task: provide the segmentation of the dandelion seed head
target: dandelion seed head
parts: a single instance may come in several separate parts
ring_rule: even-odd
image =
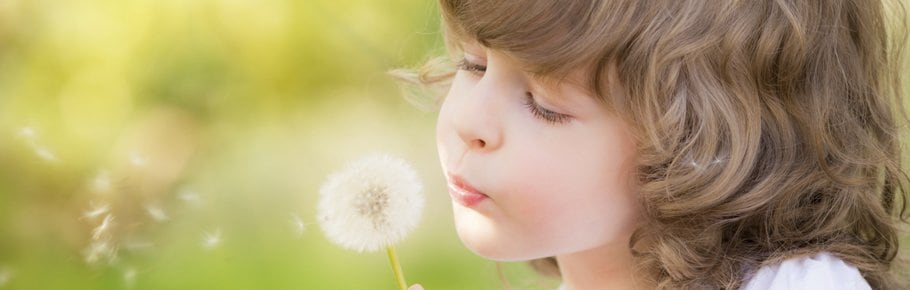
[[[331,241],[343,247],[357,251],[375,251],[398,242],[418,225],[424,204],[424,199],[421,193],[422,187],[416,173],[405,161],[386,155],[372,155],[348,165],[344,170],[330,176],[320,189],[320,199],[317,211],[319,224]]]
[[[354,201],[355,206],[358,210],[359,215],[366,217],[371,220],[376,228],[384,226],[388,223],[387,213],[385,212],[389,207],[390,194],[385,186],[380,184],[374,184],[367,187],[361,192],[361,196]]]

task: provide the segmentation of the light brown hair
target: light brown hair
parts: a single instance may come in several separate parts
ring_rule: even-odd
[[[794,257],[827,251],[857,267],[875,290],[900,288],[894,267],[900,242],[899,228],[907,218],[908,180],[902,168],[900,126],[906,123],[899,77],[906,26],[902,3],[865,0],[757,0],[753,1],[657,0],[508,0],[439,0],[446,36],[451,51],[456,55],[460,41],[474,41],[512,56],[529,72],[547,79],[582,69],[592,94],[630,125],[639,145],[638,175],[641,186],[640,197],[647,221],[636,231],[630,245],[643,273],[662,289],[737,289],[761,266]],[[432,62],[412,76],[399,72],[397,76],[428,85],[445,84],[453,70],[437,70],[439,62]],[[607,86],[621,86],[624,97],[607,94]],[[553,258],[533,263],[555,266]]]

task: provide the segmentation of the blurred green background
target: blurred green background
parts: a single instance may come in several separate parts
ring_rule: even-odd
[[[503,289],[496,265],[473,255],[460,244],[452,226],[449,201],[435,153],[433,112],[422,111],[405,101],[396,83],[385,72],[396,67],[411,67],[444,52],[434,0],[67,0],[1,0],[0,5],[0,289],[396,289],[385,253],[355,253],[330,244],[314,222],[317,191],[327,174],[368,153],[387,152],[412,161],[425,183],[428,202],[421,226],[397,248],[408,282],[423,284],[429,290],[458,289]],[[518,289],[556,289],[556,281],[537,277],[523,263],[503,264],[509,283]]]
[[[385,253],[350,252],[328,242],[314,221],[317,192],[325,177],[348,162],[370,153],[385,152],[410,160],[424,179],[428,202],[422,223],[398,248],[408,282],[420,282],[428,289],[499,289],[501,284],[494,264],[473,255],[460,244],[452,226],[449,203],[435,151],[434,131],[435,113],[422,111],[405,101],[397,84],[385,73],[392,68],[414,66],[443,51],[435,2],[420,0],[254,0],[2,0],[0,8],[0,289],[396,289]],[[537,280],[523,264],[508,264],[504,267],[512,284],[534,289],[553,289],[553,281]]]

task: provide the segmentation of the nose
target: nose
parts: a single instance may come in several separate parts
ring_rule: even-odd
[[[478,101],[470,101],[453,113],[452,122],[459,138],[470,150],[485,151],[493,150],[499,147],[501,142],[501,133],[498,127],[499,125],[494,121],[496,113],[492,112],[488,106]]]
[[[501,92],[497,92],[496,86],[490,85],[482,80],[474,87],[466,91],[460,96],[450,96],[458,99],[457,105],[453,106],[450,119],[455,131],[462,143],[466,145],[467,149],[475,151],[493,151],[502,145],[503,126],[502,119],[504,111],[502,105],[502,100]]]

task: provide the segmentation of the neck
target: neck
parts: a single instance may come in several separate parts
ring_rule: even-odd
[[[648,289],[641,278],[635,275],[635,264],[630,249],[625,245],[605,245],[600,247],[579,252],[562,255],[556,257],[564,285],[566,290],[613,289],[621,290],[632,289]]]

